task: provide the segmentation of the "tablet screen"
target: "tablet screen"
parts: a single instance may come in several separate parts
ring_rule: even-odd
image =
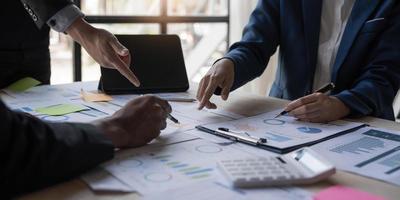
[[[107,93],[115,94],[128,93],[144,93],[167,92],[182,92],[187,90],[189,86],[182,50],[179,37],[175,35],[117,35],[118,40],[126,47],[129,49],[132,56],[132,59],[130,68],[139,79],[141,83],[141,87],[136,87],[132,84],[116,70],[104,68],[101,69],[102,77],[99,87]]]

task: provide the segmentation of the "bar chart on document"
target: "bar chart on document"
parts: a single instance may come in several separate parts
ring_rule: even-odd
[[[400,185],[400,133],[381,129],[364,128],[357,131],[314,146],[312,148],[317,150],[334,162],[340,169],[357,173],[367,176],[384,180],[395,184]]]
[[[273,111],[256,116],[227,122],[206,125],[207,128],[215,129],[222,128],[227,128],[233,131],[241,133],[247,133],[254,137],[263,138],[267,139],[269,145],[275,146],[280,148],[284,148],[324,138],[328,136],[360,126],[362,124],[343,121],[336,121],[329,123],[322,124],[302,122],[290,116],[282,116],[276,119],[275,116],[281,111]]]
[[[117,155],[116,159],[102,166],[117,178],[135,189],[142,194],[149,194],[156,192],[164,191],[193,183],[212,180],[216,178],[216,161],[219,159],[232,157],[249,156],[249,154],[229,146],[223,146],[203,140],[195,140],[191,141],[176,144],[158,147],[147,147],[140,149],[127,151]]]

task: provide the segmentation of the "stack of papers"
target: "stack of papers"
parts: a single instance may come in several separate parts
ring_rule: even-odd
[[[240,132],[245,132],[254,137],[264,138],[268,139],[268,144],[277,148],[289,150],[300,145],[311,144],[360,128],[363,124],[343,121],[337,121],[325,124],[318,124],[301,122],[287,116],[273,118],[279,111],[271,112],[248,118],[221,110],[197,110],[197,102],[170,102],[173,110],[172,115],[182,123],[176,124],[168,121],[168,125],[159,138],[142,148],[119,151],[114,159],[82,177],[92,189],[106,191],[138,192],[148,199],[166,198],[187,199],[190,193],[190,199],[209,199],[216,196],[220,199],[257,199],[269,197],[273,199],[310,199],[311,195],[303,190],[291,187],[249,190],[236,190],[231,188],[219,174],[216,169],[216,161],[220,159],[254,156],[266,156],[277,155],[272,152],[263,150],[221,138],[196,130],[195,126],[202,125],[214,130],[221,127]],[[141,95],[115,95],[111,97],[103,94],[84,91],[95,91],[97,87],[97,82],[76,83],[63,85],[31,87],[38,83],[30,79],[26,79],[6,90],[2,97],[6,104],[13,110],[29,113],[43,120],[57,122],[89,122],[106,117],[113,114],[127,103]],[[314,146],[318,152],[322,152],[330,160],[334,162],[339,168],[400,185],[399,163],[400,141],[400,133],[383,130],[371,132],[368,128],[360,130],[325,142]],[[190,98],[189,94],[185,93],[155,94],[163,98],[175,99]],[[207,193],[202,192],[207,188]]]
[[[103,165],[103,168],[115,177],[136,190],[143,195],[153,194],[159,192],[163,192],[190,184],[206,181],[217,181],[219,173],[216,168],[216,164],[217,160],[222,159],[242,157],[247,157],[252,154],[236,149],[234,144],[228,146],[217,144],[203,140],[191,140],[172,145],[160,146],[149,146],[138,149],[129,150],[119,153],[114,160]]]
[[[163,144],[151,144],[143,148],[127,150],[117,153],[115,159],[104,164],[100,168],[82,177],[94,190],[109,190],[127,192],[137,192],[145,199],[176,199],[187,199],[200,200],[213,198],[222,199],[262,199],[266,198],[277,199],[292,199],[307,200],[311,199],[311,193],[301,189],[293,187],[285,187],[254,189],[234,189],[230,185],[217,171],[216,161],[222,158],[231,158],[253,156],[270,156],[275,154],[264,150],[262,154],[255,154],[251,151],[243,151],[243,146],[237,143],[225,144],[215,143],[196,138],[194,139],[182,138],[183,135],[196,135],[191,132],[197,132],[196,129],[180,134],[173,145]],[[172,137],[171,134],[166,137]],[[181,142],[177,142],[180,138]]]

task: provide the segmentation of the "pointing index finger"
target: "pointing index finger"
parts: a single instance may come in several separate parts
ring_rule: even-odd
[[[204,107],[207,103],[214,93],[216,89],[218,86],[217,81],[214,80],[216,79],[211,79],[209,83],[204,92],[203,97],[200,104],[200,109],[204,108]]]
[[[125,77],[133,84],[137,87],[141,86],[140,85],[140,82],[138,78],[135,75],[130,69],[128,65],[123,62],[120,57],[116,54],[113,55],[115,55],[113,60],[111,61],[114,67]]]

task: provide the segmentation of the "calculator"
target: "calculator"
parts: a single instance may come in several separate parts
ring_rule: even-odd
[[[256,187],[273,186],[293,185],[306,184],[311,184],[327,178],[335,173],[335,167],[320,155],[316,152],[309,148],[303,148],[301,149],[281,156],[259,157],[247,157],[236,159],[219,160],[217,164],[218,168],[225,177],[231,182],[233,187],[244,188]]]

